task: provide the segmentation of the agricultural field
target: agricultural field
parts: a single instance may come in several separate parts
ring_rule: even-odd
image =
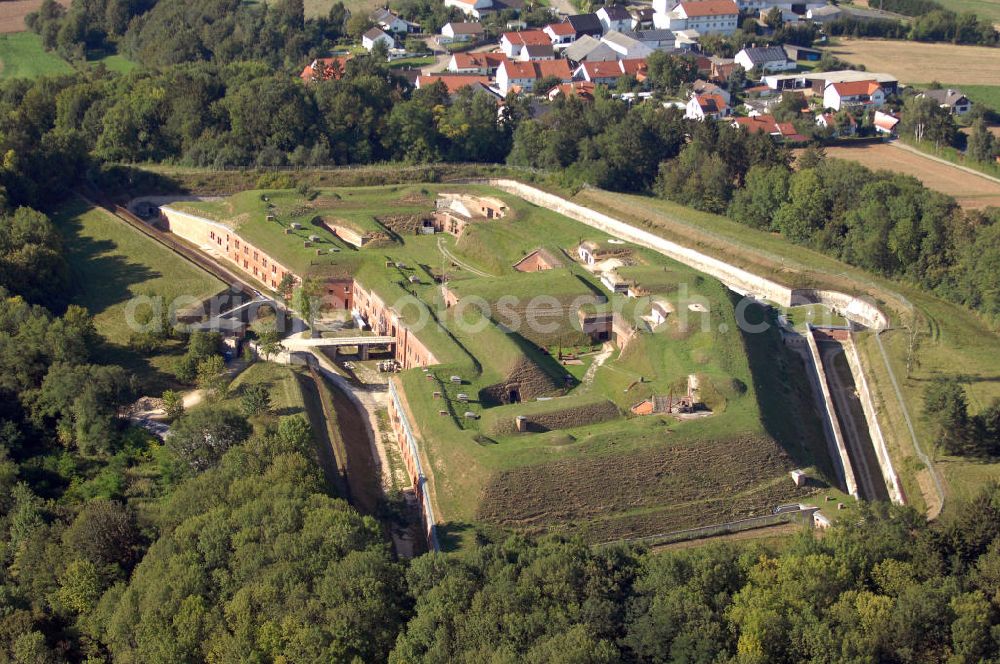
[[[837,43],[825,49],[835,56],[850,63],[863,65],[870,71],[890,73],[898,77],[901,83],[908,84],[931,81],[946,81],[959,86],[969,85],[990,86],[1000,85],[1000,59],[995,48],[937,43],[928,43],[897,40],[853,39],[839,39]]]
[[[512,526],[528,531],[573,531],[595,541],[662,532],[769,512],[775,505],[808,498],[817,488],[797,489],[786,476],[792,467],[812,467],[821,475],[830,469],[821,432],[797,358],[786,352],[775,331],[747,339],[737,326],[732,297],[719,282],[638,246],[609,244],[605,235],[551,212],[481,186],[414,185],[376,188],[345,188],[300,194],[289,190],[244,192],[224,200],[174,205],[226,224],[305,274],[348,274],[390,304],[407,295],[409,304],[397,308],[410,325],[427,313],[427,324],[412,329],[441,363],[399,376],[409,411],[419,431],[446,548],[462,545],[479,527]],[[457,239],[449,233],[423,234],[418,230],[442,192],[501,199],[507,210],[503,218],[471,222]],[[637,299],[613,294],[575,256],[582,239],[615,246],[621,277],[645,294]],[[693,376],[704,416],[685,419],[674,415],[633,416],[629,408],[649,398],[685,396]],[[626,323],[628,341],[605,345],[579,328],[579,316],[617,313]],[[372,234],[376,239],[359,250],[345,243],[318,220]],[[539,248],[558,264],[538,272],[520,272],[512,266]],[[649,317],[653,300],[674,312],[657,327]],[[319,238],[309,252],[301,251],[300,232]],[[527,431],[519,433],[513,423],[526,417]],[[544,307],[531,301],[536,295],[547,295]],[[317,257],[315,246],[330,250]]]
[[[5,0],[0,3],[0,33],[16,33],[26,30],[26,26],[24,22],[24,17],[28,14],[37,11],[43,3],[43,0]],[[71,4],[71,0],[56,0],[67,7]]]
[[[39,76],[69,73],[73,71],[72,66],[56,54],[45,51],[38,35],[26,31],[10,34],[0,34],[0,79],[21,78],[34,78]]]
[[[972,12],[991,21],[996,25],[1000,25],[1000,3],[996,0],[938,0],[938,2],[946,8],[957,13]]]
[[[915,177],[929,188],[955,197],[961,206],[972,209],[978,209],[990,206],[1000,206],[1000,183],[974,175],[955,167],[905,149],[888,144],[880,143],[854,146],[833,146],[825,148],[826,154],[830,157],[855,161],[873,169],[885,169]]]
[[[161,296],[169,301],[182,295],[202,299],[223,290],[224,284],[152,240],[100,210],[91,208],[78,201],[66,205],[53,219],[65,239],[67,257],[78,292],[74,293],[73,303],[85,307],[93,317],[97,330],[107,342],[105,351],[111,361],[121,364],[140,375],[151,394],[157,394],[172,383],[169,367],[175,356],[183,351],[179,343],[170,344],[165,351],[148,359],[127,347],[131,332],[128,323],[129,302],[136,296]]]

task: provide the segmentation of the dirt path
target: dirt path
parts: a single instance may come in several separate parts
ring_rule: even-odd
[[[484,277],[491,277],[496,276],[478,269],[462,261],[446,248],[441,238],[438,238],[437,245],[439,250],[445,258],[449,260],[463,269],[477,276]]]

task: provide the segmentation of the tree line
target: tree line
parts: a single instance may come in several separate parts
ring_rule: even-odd
[[[913,18],[906,22],[891,18],[876,18],[846,14],[824,25],[824,31],[831,36],[866,37],[910,40],[924,42],[949,42],[957,44],[989,46],[996,46],[1000,41],[1000,35],[991,22],[971,12],[957,13],[943,8],[936,2],[920,0],[916,2],[902,0],[900,7],[906,6],[907,11],[914,11]],[[920,5],[935,6],[926,12],[916,10]]]

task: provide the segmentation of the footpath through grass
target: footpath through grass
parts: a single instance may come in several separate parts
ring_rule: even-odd
[[[68,74],[74,71],[71,65],[56,54],[45,51],[42,45],[40,36],[30,32],[19,32],[21,33],[0,34],[0,79],[23,78],[35,78],[47,75]]]

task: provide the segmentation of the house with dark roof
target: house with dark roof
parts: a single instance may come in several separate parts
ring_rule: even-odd
[[[603,36],[601,40],[614,50],[622,58],[645,58],[654,52],[654,49],[638,40],[624,33],[616,31],[612,31]]]
[[[555,56],[552,44],[528,44],[522,48],[517,59],[521,61],[527,61],[546,60],[553,59]]]
[[[926,90],[918,95],[918,97],[924,97],[932,99],[938,103],[940,107],[946,109],[951,113],[957,115],[963,115],[972,110],[972,102],[960,90],[948,88],[946,89],[936,89]]]
[[[796,63],[789,58],[783,48],[779,46],[769,46],[765,47],[745,47],[735,55],[735,62],[748,71],[758,68],[765,73],[793,70],[797,67]]]
[[[370,52],[374,49],[376,44],[381,43],[385,44],[386,48],[390,49],[394,47],[395,43],[394,38],[378,27],[373,27],[362,35],[362,45],[366,50]]]
[[[378,8],[369,14],[369,20],[376,26],[389,33],[404,34],[411,32],[417,31],[420,27],[403,19],[393,12],[386,8]]]
[[[575,29],[577,39],[585,35],[599,37],[603,34],[604,30],[600,20],[595,13],[572,15],[565,20]]]
[[[615,60],[621,57],[619,53],[613,49],[607,44],[595,38],[588,35],[584,35],[566,48],[563,52],[563,57],[567,60],[573,63],[589,62],[609,60]]]
[[[604,32],[616,31],[623,32],[632,29],[632,16],[622,5],[605,5],[598,10],[596,14],[603,28]]]
[[[474,41],[483,37],[484,31],[482,24],[475,22],[449,22],[442,27],[438,41],[440,44]]]
[[[632,16],[632,22],[631,26],[633,30],[652,29],[654,26],[654,11],[652,7],[642,7],[633,9]]]

